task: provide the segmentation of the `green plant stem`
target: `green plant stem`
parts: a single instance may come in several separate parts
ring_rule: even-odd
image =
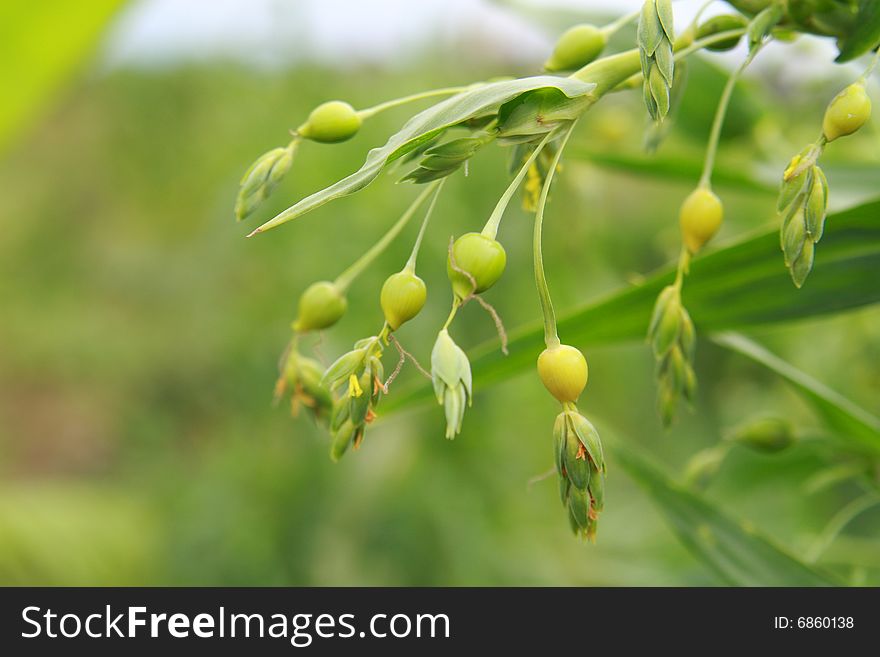
[[[505,211],[513,195],[542,150],[548,142],[550,138],[554,133],[551,130],[539,143],[509,185],[497,203],[482,231],[483,235],[492,239],[496,237],[499,225]]]
[[[710,45],[727,40],[731,38],[742,36],[747,32],[747,28],[738,29],[715,33],[694,41],[688,44],[683,41],[677,41],[674,45],[675,51],[674,60],[678,61]]]
[[[359,110],[357,113],[360,118],[365,120],[372,117],[381,112],[424,99],[440,96],[445,96],[454,95],[467,90],[470,86],[453,87],[441,88],[418,93],[386,101],[365,109]]]
[[[601,30],[606,38],[613,36],[619,30],[639,17],[641,11],[638,10],[623,16],[602,27]]]
[[[414,245],[408,260],[403,271],[415,272],[417,258],[423,239],[426,229],[445,181],[445,178],[431,184],[435,190],[425,216],[421,225]]]
[[[678,291],[680,295],[684,276],[688,273],[691,256],[689,252],[685,246],[682,246],[677,267],[675,280],[673,285]]]
[[[456,295],[453,299],[451,310],[445,322],[442,327],[443,330],[449,329],[448,328],[456,315],[461,303],[459,299]]]
[[[872,491],[851,501],[834,515],[808,552],[805,559],[808,563],[816,563],[821,556],[848,524],[863,512],[880,503],[880,497],[877,493]]]
[[[759,44],[751,50],[745,59],[740,65],[728,78],[719,101],[711,129],[701,177],[699,186],[711,190],[711,177],[717,153],[721,131],[736,83],[740,76],[760,50],[762,46]]]
[[[547,349],[559,346],[560,342],[558,337],[555,313],[546,279],[543,262],[542,245],[542,232],[543,218],[551,184],[563,151],[577,123],[572,123],[563,137],[559,147],[555,154],[540,193],[534,224],[533,252],[535,281],[541,305],[544,324],[544,338]]]
[[[437,183],[432,183],[417,197],[393,226],[365,253],[337,277],[334,283],[341,292],[345,292],[350,285],[388,246],[398,235],[416,212],[418,208],[433,191]]]
[[[873,72],[877,65],[880,60],[880,48],[875,53],[866,69],[858,80],[864,83],[867,79]]]

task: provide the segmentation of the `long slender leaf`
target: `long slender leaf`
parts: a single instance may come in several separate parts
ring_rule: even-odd
[[[781,376],[803,395],[829,427],[836,431],[841,439],[853,441],[876,454],[880,454],[880,419],[780,358],[763,347],[742,335],[731,333],[727,333],[712,337],[713,341],[770,369]]]
[[[332,185],[305,198],[256,229],[252,234],[263,232],[296,218],[332,200],[355,193],[370,184],[387,164],[404,155],[449,128],[469,120],[495,114],[503,104],[524,93],[538,89],[555,88],[570,98],[582,96],[590,92],[597,85],[569,78],[546,76],[524,78],[477,85],[462,93],[451,97],[415,115],[381,147],[371,150],[361,168],[354,173]]]
[[[0,84],[5,91],[3,101],[0,105],[0,150],[7,148],[20,131],[40,116],[43,107],[71,77],[91,54],[103,29],[121,4],[121,0],[96,0],[86,3],[67,2],[63,0],[45,0],[41,2],[5,2],[0,5],[0,24],[3,28],[0,40]]]
[[[749,527],[732,518],[699,495],[676,485],[656,466],[630,448],[616,443],[612,451],[616,464],[647,492],[679,539],[692,554],[711,568],[725,583],[738,586],[838,586],[842,584],[831,576],[798,560]]]
[[[825,234],[817,250],[815,268],[807,284],[800,290],[794,288],[782,263],[777,228],[773,228],[695,260],[683,292],[684,302],[701,332],[721,331],[776,323],[837,312],[878,302],[880,297],[880,202],[876,201],[828,217]],[[653,303],[661,289],[672,281],[675,272],[669,269],[650,278],[643,284],[622,290],[602,300],[575,310],[563,316],[559,323],[559,335],[567,343],[583,347],[644,339]],[[534,368],[537,356],[543,348],[543,330],[537,323],[511,333],[507,357],[502,355],[495,340],[485,343],[470,351],[475,390]],[[418,385],[389,397],[385,410],[411,404],[431,397],[430,386]]]

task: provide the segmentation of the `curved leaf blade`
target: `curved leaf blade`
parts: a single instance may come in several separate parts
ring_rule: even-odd
[[[841,63],[849,61],[861,55],[880,44],[880,4],[874,0],[861,0],[859,12],[854,24],[855,28],[850,35],[841,41],[839,54],[835,61]]]
[[[623,470],[641,487],[647,492],[673,531],[686,548],[728,584],[739,586],[839,586],[843,584],[831,576],[798,560],[750,527],[724,513],[702,496],[675,484],[655,465],[632,449],[616,444],[612,452],[618,467]]]
[[[880,419],[772,353],[760,345],[741,335],[733,333],[726,333],[711,338],[714,342],[768,368],[782,377],[804,396],[824,422],[843,439],[853,442],[875,454],[880,454]]]
[[[332,200],[352,194],[364,188],[374,180],[386,165],[412,151],[447,129],[463,122],[496,113],[503,104],[526,92],[547,88],[556,88],[569,98],[580,97],[592,91],[596,85],[571,78],[548,76],[535,76],[525,78],[481,84],[445,100],[413,116],[398,132],[391,136],[384,146],[372,149],[360,169],[342,180],[299,201],[253,231],[251,235],[264,232],[305,214]]]

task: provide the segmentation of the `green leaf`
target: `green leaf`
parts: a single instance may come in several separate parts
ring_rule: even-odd
[[[840,52],[835,61],[841,63],[849,61],[861,55],[880,44],[880,4],[875,0],[861,0],[859,12],[853,32],[845,38],[839,41]]]
[[[385,166],[435,137],[449,128],[469,120],[497,113],[501,106],[522,94],[538,89],[555,88],[571,99],[588,94],[597,85],[573,79],[549,76],[535,76],[526,78],[482,84],[447,99],[415,115],[381,147],[371,150],[361,168],[356,172],[328,187],[305,198],[256,229],[251,235],[267,231],[311,211],[332,200],[352,194],[366,187],[376,178]]]
[[[837,433],[840,439],[857,444],[860,448],[868,450],[875,454],[880,454],[880,419],[849,400],[744,336],[733,333],[725,333],[712,338],[714,342],[746,357],[770,369],[782,377],[801,393],[827,425]]]
[[[780,261],[778,231],[775,227],[694,260],[688,282],[683,291],[683,301],[699,331],[721,331],[770,324],[826,314],[880,302],[880,285],[877,281],[880,261],[880,200],[828,216],[822,247],[808,285],[799,290],[793,288],[788,272]],[[626,288],[601,300],[561,315],[558,328],[560,337],[567,343],[582,348],[644,339],[655,300],[662,289],[674,280],[674,269],[670,268],[637,286]],[[480,389],[534,368],[537,356],[544,347],[542,327],[537,323],[511,332],[508,344],[509,356],[501,355],[496,339],[470,350],[475,387]],[[422,384],[390,396],[387,408],[409,405],[430,397],[430,389]]]
[[[101,0],[85,3],[52,0],[40,2],[5,2],[0,5],[0,25],[4,27],[0,47],[0,84],[5,91],[3,101],[0,105],[0,151],[6,148],[15,135],[41,115],[41,109],[80,68],[84,61],[93,53],[96,42],[106,24],[121,4],[120,0]]]
[[[798,560],[748,526],[724,513],[702,496],[676,485],[655,465],[629,448],[616,444],[612,452],[617,466],[624,471],[647,492],[679,539],[692,554],[706,564],[726,583],[739,586],[839,586],[843,584],[831,576]]]

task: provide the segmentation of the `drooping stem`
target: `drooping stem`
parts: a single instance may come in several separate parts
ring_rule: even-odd
[[[444,330],[448,329],[449,326],[453,320],[461,304],[461,302],[458,296],[454,296],[452,304],[451,310],[442,328]]]
[[[694,41],[688,44],[684,42],[676,42],[674,45],[675,49],[674,60],[678,61],[685,58],[691,54],[708,46],[737,37],[743,36],[747,32],[747,28],[740,28],[733,30],[729,30],[715,33]]]
[[[426,229],[431,217],[441,190],[445,181],[445,178],[432,184],[435,190],[425,216],[420,227],[416,240],[408,260],[404,268],[405,271],[414,272],[415,270],[417,258]]]
[[[544,213],[552,181],[563,151],[576,124],[573,122],[563,137],[559,147],[555,154],[540,193],[534,225],[533,251],[535,280],[543,315],[545,344],[549,348],[560,345],[556,325],[556,319],[544,270],[542,250],[542,229]]]
[[[440,96],[448,96],[457,94],[467,90],[470,86],[460,86],[456,87],[446,87],[413,94],[394,99],[389,100],[367,108],[358,111],[359,117],[364,120],[372,117],[381,112],[407,104],[429,98]]]
[[[720,135],[735,85],[738,79],[760,50],[762,46],[759,44],[752,49],[742,63],[728,78],[719,101],[711,129],[701,177],[699,185],[704,188],[711,188],[711,177],[719,143]]]
[[[551,130],[536,147],[532,153],[520,169],[516,176],[511,182],[497,203],[482,231],[482,235],[495,239],[501,219],[513,195],[542,150],[550,139],[552,132]]]
[[[871,60],[868,66],[861,76],[860,76],[859,80],[863,82],[872,74],[877,65],[880,60],[880,48],[878,48]]]
[[[437,186],[436,182],[428,186],[412,203],[394,225],[366,252],[357,260],[337,277],[335,284],[341,292],[345,291],[348,287],[388,246],[397,236],[416,212],[418,208],[427,198]]]

